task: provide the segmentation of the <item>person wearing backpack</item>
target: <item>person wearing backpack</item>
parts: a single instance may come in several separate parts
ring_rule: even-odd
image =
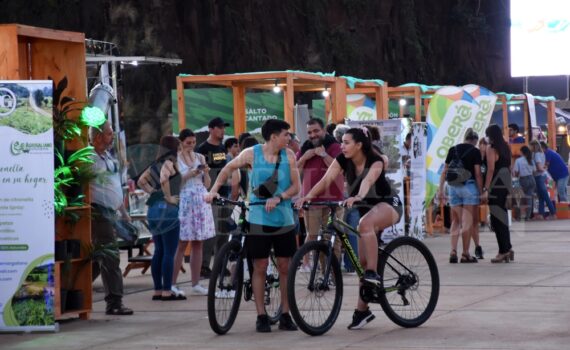
[[[475,146],[478,141],[478,134],[470,128],[466,131],[464,142],[450,148],[448,152],[440,179],[438,194],[440,201],[444,201],[444,182],[448,183],[449,199],[451,210],[451,244],[450,263],[458,263],[457,248],[460,233],[462,238],[462,248],[461,263],[477,263],[477,258],[470,255],[469,250],[470,240],[472,236],[476,246],[476,255],[482,258],[483,252],[479,242],[478,231],[472,228],[477,225],[478,217],[477,211],[482,185],[481,167],[482,161],[480,152]]]

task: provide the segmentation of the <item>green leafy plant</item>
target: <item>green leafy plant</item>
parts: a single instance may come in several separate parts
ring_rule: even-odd
[[[90,181],[95,176],[90,166],[94,163],[94,150],[92,146],[87,146],[72,153],[66,160],[59,150],[54,151],[60,165],[55,169],[54,174],[55,210],[58,215],[62,215],[67,206],[78,206],[83,205],[83,201],[84,196],[80,195],[74,198],[68,198],[65,190],[75,185],[82,185]]]

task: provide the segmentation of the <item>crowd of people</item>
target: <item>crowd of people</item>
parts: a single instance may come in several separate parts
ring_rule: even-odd
[[[275,251],[280,279],[282,313],[278,328],[285,330],[297,330],[288,312],[286,281],[290,259],[302,242],[316,239],[321,226],[328,218],[328,209],[315,207],[303,212],[300,208],[306,201],[344,201],[345,208],[335,213],[360,232],[360,238],[350,234],[349,238],[365,270],[362,283],[381,284],[377,271],[378,232],[400,221],[404,205],[386,178],[387,157],[382,152],[381,135],[376,127],[352,128],[346,125],[325,125],[321,119],[310,118],[306,124],[307,140],[301,144],[287,122],[268,119],[261,128],[262,143],[248,133],[225,139],[225,128],[230,125],[217,116],[208,123],[208,139],[197,146],[195,133],[188,129],[181,130],[178,137],[168,135],[161,138],[159,150],[154,160],[138,178],[137,186],[149,194],[147,219],[155,246],[151,267],[154,289],[152,301],[186,300],[185,292],[176,286],[186,250],[190,249],[191,294],[207,296],[207,288],[200,284],[200,279],[209,277],[213,254],[227,241],[227,234],[237,227],[232,218],[232,208],[212,205],[213,198],[247,199],[250,204],[249,229],[246,244],[248,256],[253,259],[252,284],[257,313],[256,331],[269,332],[271,327],[263,305],[263,287],[270,249]],[[479,207],[489,205],[491,227],[497,236],[498,254],[490,261],[494,263],[514,261],[508,222],[508,202],[513,187],[520,188],[521,220],[555,218],[556,212],[545,186],[547,175],[557,183],[559,201],[567,201],[568,169],[557,153],[537,141],[521,148],[521,155],[513,164],[510,147],[498,126],[490,125],[481,139],[472,129],[466,132],[464,142],[450,148],[444,165],[437,197],[451,206],[451,244],[450,263],[474,263],[485,257],[479,239]],[[114,242],[113,225],[118,211],[125,221],[130,219],[124,205],[116,161],[107,151],[112,142],[113,131],[107,122],[103,127],[90,129],[90,137],[96,153],[94,171],[106,177],[107,181],[93,180],[91,186],[93,214],[92,233],[94,243]],[[134,312],[122,304],[123,285],[118,256],[98,262],[94,268],[94,279],[101,271],[108,315],[130,315]],[[361,328],[375,317],[359,297],[349,329]],[[337,258],[342,259],[341,245],[338,239],[333,249]],[[533,214],[533,197],[536,193],[539,201],[538,214]],[[345,257],[344,268],[347,273],[354,272],[352,263]],[[402,162],[409,170],[409,154],[404,154]],[[273,180],[277,185],[270,191],[265,184]],[[462,240],[461,255],[457,254],[459,236]],[[470,253],[470,240],[475,244],[474,257]],[[406,150],[410,149],[411,134],[406,139]],[[306,262],[299,269],[309,269]]]
[[[560,155],[548,147],[546,143],[533,139],[529,145],[520,147],[520,155],[514,162],[509,144],[520,144],[522,136],[516,124],[510,124],[508,143],[503,136],[501,128],[495,124],[486,128],[486,137],[479,138],[478,134],[469,128],[465,134],[464,142],[449,149],[440,179],[438,197],[441,202],[449,204],[451,220],[450,226],[451,248],[449,263],[475,263],[484,257],[479,241],[480,205],[487,205],[489,209],[490,226],[496,235],[499,251],[496,257],[491,259],[492,263],[514,261],[514,255],[510,240],[508,209],[513,208],[515,220],[521,221],[532,220],[556,219],[556,207],[547,190],[547,184],[550,178],[556,183],[557,202],[567,202],[568,168]],[[461,258],[458,258],[457,249],[460,236],[462,240]],[[475,244],[474,257],[469,253],[471,239]],[[538,214],[534,214],[534,197],[538,199]]]

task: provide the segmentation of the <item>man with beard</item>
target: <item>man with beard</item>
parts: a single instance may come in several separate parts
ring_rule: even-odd
[[[308,194],[313,187],[322,179],[330,165],[341,152],[340,144],[330,135],[325,130],[323,121],[319,119],[311,118],[307,123],[308,140],[304,142],[297,156],[298,160],[298,167],[302,175],[302,196]],[[328,218],[328,208],[311,207],[310,210],[305,211],[305,222],[307,230],[307,235],[306,242],[316,239],[321,226]],[[338,177],[324,192],[312,200],[314,201],[339,201],[343,200],[343,193],[344,183],[342,177]],[[340,240],[335,241],[335,253],[340,259]],[[339,211],[337,215],[343,215]]]

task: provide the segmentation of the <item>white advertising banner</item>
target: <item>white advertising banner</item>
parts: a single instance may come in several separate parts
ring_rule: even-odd
[[[386,170],[386,178],[404,204],[404,166],[402,160],[403,141],[407,132],[406,125],[407,120],[401,119],[393,119],[390,120],[349,121],[348,125],[352,127],[371,125],[378,127],[381,137],[381,145],[379,145],[382,151],[390,160],[389,165]],[[384,230],[381,237],[384,242],[388,242],[397,237],[405,235],[405,219],[403,214],[400,221],[394,225]]]
[[[469,93],[461,88],[453,86],[446,86],[436,91],[430,102],[427,116],[428,134],[428,148],[426,157],[427,181],[426,203],[430,203],[436,192],[439,185],[439,180],[449,148],[462,142],[467,129],[473,127],[475,117],[479,112],[479,105]]]
[[[410,222],[409,235],[415,238],[422,240],[425,236],[425,206],[427,176],[426,167],[427,137],[427,124],[424,122],[417,122],[412,124],[412,143],[410,181]]]
[[[0,331],[18,331],[55,330],[54,309],[54,163],[53,140],[52,99],[52,81],[0,81],[0,279]]]

